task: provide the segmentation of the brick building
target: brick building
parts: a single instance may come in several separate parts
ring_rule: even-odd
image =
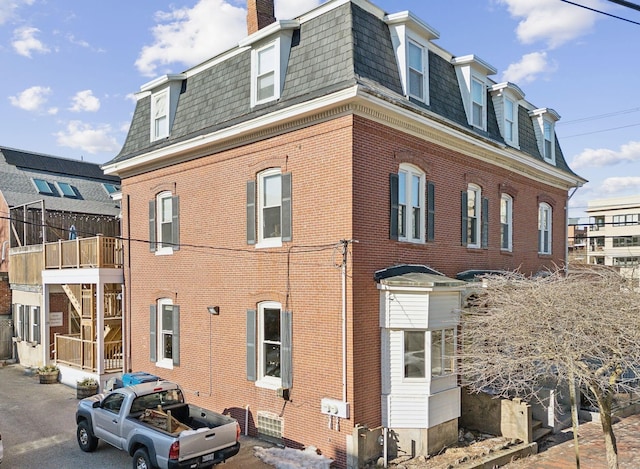
[[[470,270],[519,270],[528,275],[566,260],[566,208],[568,190],[586,182],[568,168],[554,133],[557,112],[528,103],[518,85],[492,81],[495,68],[474,55],[454,56],[434,43],[437,31],[409,12],[389,14],[366,0],[332,0],[293,20],[274,20],[272,1],[248,1],[248,35],[236,47],[182,73],[159,77],[141,88],[127,140],[119,154],[104,166],[105,172],[122,177],[127,325],[126,364],[133,371],[145,370],[180,383],[198,404],[226,411],[238,419],[243,431],[297,447],[312,445],[337,462],[338,467],[355,467],[380,448],[370,432],[383,427],[394,433],[397,452],[431,453],[456,440],[461,395],[450,353],[455,344],[461,296]]]

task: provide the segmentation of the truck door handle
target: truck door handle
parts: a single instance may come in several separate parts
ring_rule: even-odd
[[[112,422],[112,423],[117,424],[118,422],[118,420],[117,419],[113,419]]]

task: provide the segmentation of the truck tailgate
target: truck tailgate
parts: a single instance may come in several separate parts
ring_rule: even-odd
[[[205,424],[208,426],[192,430],[187,430],[180,433],[178,437],[180,448],[179,459],[180,461],[208,454],[226,448],[235,444],[237,436],[237,424],[235,419],[219,414],[204,409],[190,404],[189,407],[190,417],[195,420],[200,424]]]

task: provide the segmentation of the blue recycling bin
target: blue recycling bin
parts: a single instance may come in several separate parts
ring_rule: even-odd
[[[143,372],[135,372],[131,373],[127,373],[123,374],[122,381],[123,386],[130,386],[138,384],[157,381],[161,379],[157,376],[149,373]]]

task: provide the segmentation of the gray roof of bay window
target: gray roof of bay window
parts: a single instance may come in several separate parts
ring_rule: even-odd
[[[301,24],[294,34],[282,93],[278,101],[252,107],[250,98],[251,50],[242,51],[188,78],[178,102],[174,123],[168,138],[150,142],[150,128],[151,96],[142,97],[137,103],[130,129],[124,145],[119,154],[107,164],[117,163],[154,150],[209,133],[300,103],[360,84],[364,90],[419,113],[427,111],[440,116],[453,125],[467,132],[504,145],[491,99],[487,93],[487,132],[480,130],[468,124],[454,65],[436,53],[429,52],[429,105],[404,98],[401,81],[388,26],[380,19],[351,2],[347,2]],[[533,121],[522,105],[519,110],[519,150],[543,162],[536,140]],[[575,175],[568,166],[556,138],[556,167]]]

